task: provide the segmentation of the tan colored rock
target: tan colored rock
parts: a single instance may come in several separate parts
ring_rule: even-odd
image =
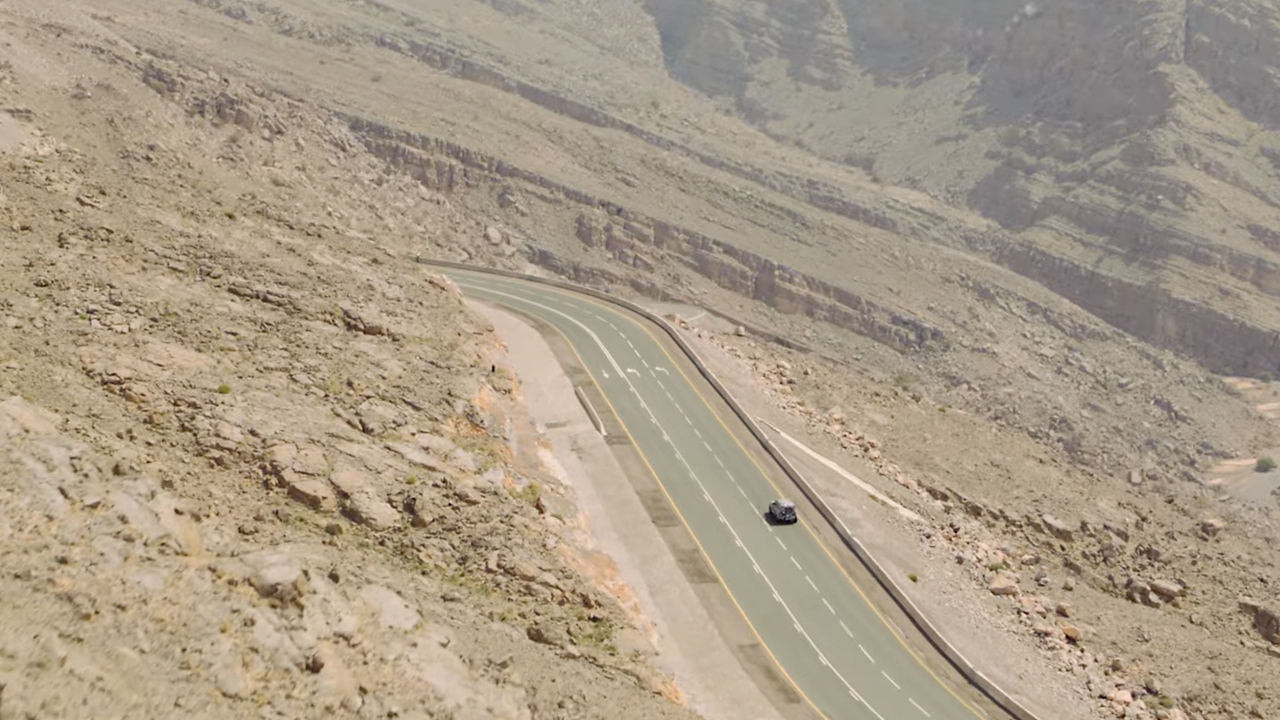
[[[314,510],[327,513],[337,511],[337,499],[332,489],[328,483],[317,478],[311,477],[293,476],[297,478],[288,482],[288,496]]]
[[[1000,596],[1013,596],[1019,594],[1018,580],[1013,574],[1001,571],[997,573],[988,583],[988,589],[993,595]]]
[[[1037,635],[1043,637],[1050,637],[1057,636],[1060,632],[1058,628],[1049,623],[1043,622],[1038,622],[1033,628],[1033,632]]]
[[[1165,580],[1158,580],[1150,583],[1151,591],[1167,602],[1185,594],[1185,588],[1178,583]]]
[[[380,585],[368,585],[359,590],[359,597],[374,614],[384,627],[397,630],[411,630],[422,621],[421,615],[395,591]]]
[[[565,631],[557,627],[544,623],[529,626],[526,633],[528,638],[536,643],[550,645],[556,645],[561,646],[570,644],[570,641]]]
[[[351,496],[348,501],[348,510],[355,519],[362,524],[376,531],[388,530],[399,526],[402,520],[400,513],[385,500],[377,496],[370,490]]]
[[[15,395],[0,403],[0,412],[12,421],[21,430],[34,435],[50,435],[56,433],[58,424],[62,421],[56,415],[34,405],[21,397]]]
[[[364,471],[350,468],[334,471],[329,480],[340,495],[345,510],[357,521],[371,529],[380,531],[390,529],[399,525],[401,521],[400,513],[387,502],[376,490],[376,481]]]
[[[217,423],[214,429],[215,436],[231,443],[238,443],[242,442],[244,437],[243,432],[238,426],[222,421]]]
[[[1202,534],[1208,537],[1213,537],[1219,534],[1226,526],[1226,522],[1219,518],[1206,518],[1199,523],[1199,529]]]
[[[297,451],[293,464],[293,469],[297,472],[308,475],[317,476],[323,476],[329,473],[329,461],[322,449],[315,446],[307,446]]]
[[[309,585],[304,570],[292,559],[285,556],[278,556],[269,561],[257,570],[249,579],[252,585],[262,597],[278,600],[282,602],[294,602],[309,591]]]
[[[526,561],[518,561],[510,567],[509,572],[515,577],[521,580],[528,581],[533,581],[537,579],[542,571],[532,564]]]
[[[456,449],[456,444],[442,436],[431,433],[419,433],[413,437],[416,443],[421,447],[439,456],[444,457],[448,456],[452,451]]]
[[[359,684],[335,648],[326,643],[320,643],[315,650],[308,662],[308,668],[318,674],[317,691],[323,705],[331,710],[341,707],[350,711],[358,710],[361,704]]]
[[[1116,704],[1122,706],[1127,706],[1133,703],[1134,699],[1132,691],[1125,689],[1117,689],[1108,694],[1107,699]]]
[[[149,506],[156,514],[157,520],[171,543],[181,553],[188,556],[197,556],[202,553],[203,544],[199,526],[189,515],[181,510],[174,498],[166,493],[158,493]]]
[[[298,455],[298,449],[293,443],[279,443],[268,447],[264,453],[264,459],[275,472],[279,472],[284,469],[291,468]]]
[[[236,699],[246,697],[252,692],[253,684],[245,671],[242,661],[238,654],[229,653],[213,667],[213,682],[218,691],[226,697]]]
[[[1072,529],[1069,525],[1050,514],[1045,514],[1040,517],[1048,533],[1061,540],[1069,542],[1074,540],[1074,533]]]
[[[1265,606],[1259,602],[1248,598],[1240,598],[1239,603],[1240,610],[1252,618],[1254,629],[1268,642],[1275,644],[1280,644],[1280,614],[1273,609]]]
[[[423,467],[429,470],[439,472],[445,469],[444,462],[419,447],[399,442],[388,442],[383,446],[400,456],[412,464]]]

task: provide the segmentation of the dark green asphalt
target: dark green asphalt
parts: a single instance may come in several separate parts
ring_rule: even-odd
[[[765,507],[778,493],[769,478],[706,404],[720,399],[703,394],[685,377],[643,321],[610,304],[565,291],[519,280],[452,270],[447,272],[468,296],[541,318],[564,334],[599,387],[614,412],[659,480],[741,612],[788,678],[816,710],[830,719],[871,720],[972,720],[979,716],[950,692],[912,656],[805,525],[773,527],[764,520]]]

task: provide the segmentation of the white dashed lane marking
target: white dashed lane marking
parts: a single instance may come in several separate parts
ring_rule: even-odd
[[[733,536],[736,545],[745,552],[756,574],[762,578],[791,620],[797,632],[801,634],[821,661],[849,691],[851,696],[866,707],[879,720],[884,718],[862,698],[836,668],[826,658],[811,635],[807,632],[779,594],[770,580],[718,506],[661,423],[639,390],[630,380],[595,333],[568,315],[531,300],[525,300],[530,304],[550,311],[565,318],[585,331],[599,347],[620,379],[628,385],[630,390],[651,421],[660,428],[663,439],[672,450],[676,458],[685,468],[691,479],[702,492],[715,511],[719,520]],[[664,385],[663,392],[683,416],[684,411],[671,395],[669,390]],[[805,579],[815,592],[819,592],[812,578],[806,575]],[[500,291],[493,291],[500,296],[514,297]],[[766,527],[771,527],[762,517],[757,516]],[[685,414],[685,421],[692,427],[692,421]],[[627,339],[627,344],[635,351],[634,345]],[[616,331],[616,327],[608,323]]]
[[[900,690],[901,688],[895,680],[884,671],[882,671],[882,675],[887,681],[895,687],[893,688]]]
[[[797,569],[798,570],[802,570],[802,567],[794,557],[790,557],[791,562],[794,564]]]
[[[927,718],[932,716],[927,711],[912,699],[909,698],[909,702]]]
[[[828,610],[831,614],[835,615],[835,610],[827,600],[823,597],[822,601],[824,605]]]
[[[780,537],[775,536],[775,539],[777,542],[782,548],[782,549],[786,550],[787,548],[785,544]]]
[[[871,663],[875,664],[875,660],[867,650],[860,644],[858,646],[860,651],[862,652]]]

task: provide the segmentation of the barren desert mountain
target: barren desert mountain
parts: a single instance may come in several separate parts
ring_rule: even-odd
[[[1275,372],[1277,265],[1277,156],[1280,91],[1275,68],[1280,12],[1272,3],[1147,2],[1138,4],[1006,2],[719,2],[647,2],[661,34],[665,62],[674,77],[711,97],[722,98],[764,131],[828,158],[865,169],[884,183],[907,186],[996,222],[1002,231],[989,257],[1146,341],[1194,356],[1216,371],[1247,373]]]
[[[1017,687],[1043,718],[1278,718],[1280,475],[1263,461],[1280,451],[1280,304],[1279,6],[1268,0],[1108,2],[805,0],[71,0],[55,3],[15,0],[0,7],[0,544],[0,717],[303,717],[325,712],[371,717],[658,718],[716,714],[685,695],[645,617],[571,510],[574,492],[549,469],[518,380],[499,364],[504,341],[447,280],[415,260],[428,257],[557,277],[612,291],[665,312],[750,410],[875,486],[872,495],[837,474],[812,479],[904,578],[915,601],[992,678]],[[923,519],[906,521],[883,497]]]

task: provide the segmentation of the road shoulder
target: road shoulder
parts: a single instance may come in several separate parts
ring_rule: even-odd
[[[646,620],[658,667],[673,676],[688,706],[710,720],[803,718],[791,689],[778,679],[775,671],[753,655],[754,640],[700,556],[641,463],[628,457],[635,452],[624,442],[608,442],[597,431],[574,393],[574,386],[588,384],[584,375],[576,384],[573,354],[558,336],[540,323],[481,303],[469,302],[471,308],[491,322],[507,347],[507,364],[520,380],[525,405],[553,457],[553,471],[573,489],[594,549],[609,556]],[[646,484],[652,484],[654,492],[646,492]]]

